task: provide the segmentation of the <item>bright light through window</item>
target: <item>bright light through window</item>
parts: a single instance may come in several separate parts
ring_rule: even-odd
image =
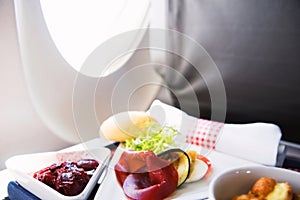
[[[150,0],[41,0],[41,4],[45,19],[47,25],[51,36],[58,49],[68,63],[78,71],[87,57],[95,48],[108,39],[117,34],[134,29],[145,27],[149,24],[148,15]]]

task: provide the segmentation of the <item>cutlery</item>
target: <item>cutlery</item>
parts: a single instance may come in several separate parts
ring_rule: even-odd
[[[102,172],[99,179],[97,183],[93,189],[91,193],[87,199],[88,200],[93,200],[96,194],[99,187],[105,178],[107,174],[108,170],[108,168],[109,164],[112,159],[116,149],[117,149],[120,143],[119,142],[116,142],[109,144],[103,147],[110,149],[111,150],[111,154],[110,155],[107,163],[102,171]]]

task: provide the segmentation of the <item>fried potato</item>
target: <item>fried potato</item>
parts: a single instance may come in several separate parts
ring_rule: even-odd
[[[293,194],[292,188],[289,183],[285,182],[281,183],[276,182],[276,180],[271,178],[266,177],[262,177],[256,181],[251,189],[248,193],[249,194],[244,194],[237,196],[233,197],[232,200],[299,200],[299,195]]]

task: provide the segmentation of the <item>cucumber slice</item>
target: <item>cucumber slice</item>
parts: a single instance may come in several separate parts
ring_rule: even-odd
[[[170,149],[158,154],[158,157],[163,158],[161,159],[167,160],[173,164],[178,173],[178,182],[177,187],[181,186],[186,181],[189,176],[190,172],[190,159],[187,153],[184,151],[178,148],[173,148],[175,149]]]

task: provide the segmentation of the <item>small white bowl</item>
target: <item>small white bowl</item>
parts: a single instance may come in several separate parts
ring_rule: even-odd
[[[231,200],[234,196],[243,194],[247,194],[253,185],[259,178],[263,177],[267,177],[274,178],[278,182],[288,182],[292,187],[294,193],[300,194],[300,173],[285,169],[273,167],[259,166],[251,166],[245,167],[235,168],[225,171],[213,178],[210,184],[209,189],[209,199],[214,200]]]
[[[20,155],[14,156],[8,159],[5,164],[7,168],[13,175],[18,183],[23,187],[33,194],[41,199],[62,199],[69,200],[86,199],[92,190],[99,179],[104,168],[107,163],[110,154],[110,150],[106,148],[100,147],[94,149],[90,149],[86,151],[80,151],[58,152],[50,152],[31,154]],[[38,180],[33,178],[33,174],[38,171],[55,163],[60,163],[68,160],[75,162],[81,159],[94,159],[98,161],[99,165],[93,174],[88,183],[84,189],[80,194],[73,196],[67,196],[60,193]]]

